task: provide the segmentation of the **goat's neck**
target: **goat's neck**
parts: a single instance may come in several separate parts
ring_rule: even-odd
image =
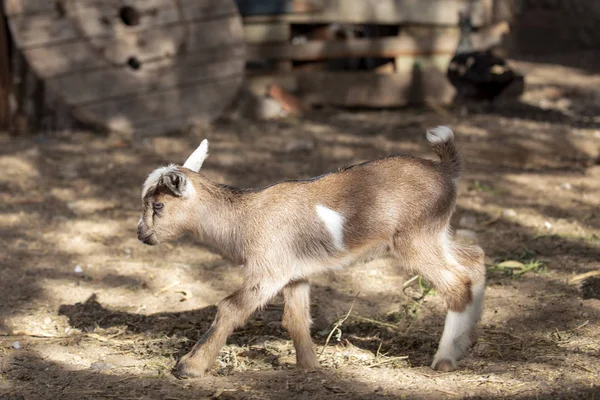
[[[196,229],[196,233],[201,241],[208,246],[212,247],[224,256],[238,263],[245,263],[244,246],[247,226],[246,222],[249,217],[246,205],[245,193],[241,192],[235,192],[230,188],[222,187],[215,184],[210,188],[213,193],[211,201],[208,201],[201,205],[197,218]]]

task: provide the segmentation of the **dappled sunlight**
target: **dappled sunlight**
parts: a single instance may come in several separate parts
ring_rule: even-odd
[[[41,236],[48,242],[55,245],[59,251],[69,254],[92,254],[104,251],[104,245],[97,240],[99,238],[112,236],[121,229],[118,223],[113,221],[99,222],[95,222],[82,220],[70,221],[61,223],[51,232],[47,232]]]
[[[100,199],[94,198],[83,198],[68,202],[67,207],[72,210],[75,214],[80,215],[92,214],[98,212],[118,207],[120,205],[117,201]]]
[[[7,213],[0,213],[0,227],[5,229],[19,227],[24,225],[28,225],[36,223],[39,219],[40,214],[36,212],[29,212],[19,211],[21,212]]]
[[[30,151],[31,138],[15,138],[2,152],[0,167],[9,171],[0,179],[2,206],[0,210],[0,303],[0,332],[11,336],[0,347],[3,356],[20,358],[0,381],[2,390],[51,384],[84,397],[104,392],[109,385],[114,396],[138,398],[163,391],[176,398],[206,397],[223,388],[267,396],[275,387],[292,396],[319,391],[352,398],[411,398],[470,397],[544,396],[571,386],[586,390],[599,372],[595,360],[599,333],[600,301],[582,298],[580,287],[567,283],[575,275],[600,269],[600,250],[597,238],[600,167],[592,165],[600,140],[593,122],[572,128],[568,119],[543,120],[549,114],[474,114],[464,118],[411,109],[376,112],[321,110],[297,119],[270,121],[223,121],[210,128],[132,140],[80,132],[50,136]],[[488,287],[479,343],[461,363],[461,371],[443,374],[428,368],[443,329],[445,305],[440,295],[426,290],[426,282],[404,284],[412,277],[391,259],[374,260],[312,279],[313,336],[325,367],[322,372],[307,374],[294,370],[293,346],[281,324],[283,309],[281,295],[231,336],[210,376],[194,382],[177,382],[170,373],[176,359],[186,352],[213,321],[216,303],[241,286],[244,270],[188,238],[149,247],[137,241],[141,183],[156,166],[182,162],[205,136],[212,143],[203,172],[212,180],[243,187],[263,186],[287,179],[307,178],[359,162],[400,152],[436,159],[424,137],[426,128],[443,124],[453,127],[466,164],[452,226],[458,240],[471,239],[485,248],[488,267]],[[497,266],[506,260],[536,266],[520,274]],[[347,319],[324,346],[335,323],[348,315]],[[28,381],[19,379],[29,371],[44,371]],[[422,386],[441,388],[439,392],[423,394]],[[10,346],[17,339],[24,347],[18,351]],[[6,381],[21,385],[8,387]]]
[[[0,155],[0,170],[3,172],[0,175],[0,183],[9,183],[17,186],[32,185],[35,181],[39,179],[40,175],[34,163],[23,158],[17,155]]]

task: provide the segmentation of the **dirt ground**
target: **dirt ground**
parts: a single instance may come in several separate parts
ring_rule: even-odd
[[[468,398],[561,399],[600,399],[600,277],[571,281],[579,274],[600,270],[600,164],[600,76],[586,70],[544,62],[515,62],[527,75],[527,91],[520,102],[500,102],[493,111],[446,115],[423,109],[372,111],[319,110],[304,118],[265,122],[242,120],[218,122],[215,126],[175,135],[128,140],[91,132],[42,132],[16,138],[0,133],[0,400],[35,399],[413,399]],[[262,186],[279,180],[305,178],[365,160],[401,152],[434,158],[424,136],[425,128],[440,124],[451,124],[467,163],[453,224],[458,240],[478,242],[486,251],[488,268],[487,298],[479,342],[455,372],[441,373],[428,368],[443,328],[444,305],[424,281],[413,280],[390,260],[377,260],[313,279],[314,337],[324,368],[308,375],[294,370],[293,346],[281,326],[282,302],[280,297],[231,337],[213,370],[203,379],[178,380],[170,373],[176,359],[189,350],[214,317],[216,303],[241,283],[241,269],[188,239],[155,247],[143,246],[136,237],[141,185],[148,173],[161,164],[182,162],[205,136],[211,141],[210,155],[202,170],[212,179],[240,187]],[[349,317],[334,331],[337,320]]]

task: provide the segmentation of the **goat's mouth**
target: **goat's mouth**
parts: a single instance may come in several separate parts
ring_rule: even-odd
[[[155,232],[151,232],[145,235],[139,234],[138,235],[138,240],[139,240],[143,243],[149,245],[155,245],[159,243],[159,241],[156,237]]]

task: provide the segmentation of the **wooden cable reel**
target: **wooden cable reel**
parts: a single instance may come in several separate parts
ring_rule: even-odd
[[[16,44],[40,79],[70,107],[77,118],[109,129],[128,133],[157,134],[184,128],[189,124],[210,122],[220,115],[236,94],[243,80],[245,63],[244,29],[234,0],[6,0],[5,7],[11,31]]]

